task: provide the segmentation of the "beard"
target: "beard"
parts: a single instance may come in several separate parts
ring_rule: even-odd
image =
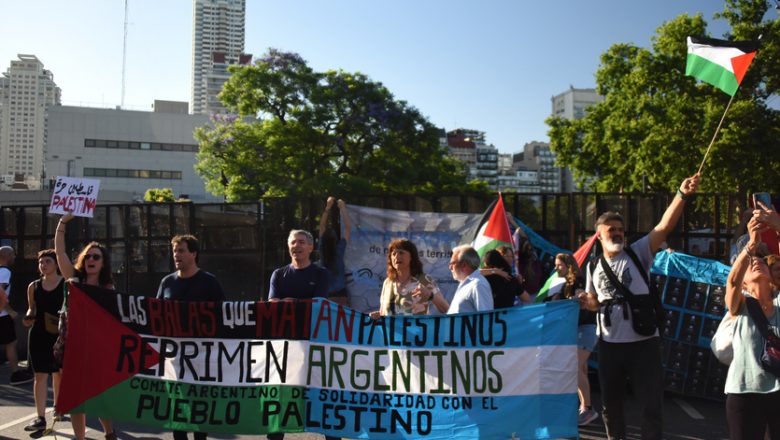
[[[619,243],[608,241],[604,243],[604,247],[606,251],[613,254],[618,253],[622,251],[624,246],[624,243]]]

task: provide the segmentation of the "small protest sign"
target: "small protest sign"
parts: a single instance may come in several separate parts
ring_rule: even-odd
[[[96,179],[58,176],[55,184],[53,188],[52,197],[49,209],[49,214],[64,214],[71,211],[75,216],[88,217],[93,217],[99,191],[100,181]]]

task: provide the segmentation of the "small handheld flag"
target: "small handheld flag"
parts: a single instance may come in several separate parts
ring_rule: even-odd
[[[717,87],[729,95],[734,96],[756,54],[758,43],[751,41],[729,41],[709,38],[689,37],[687,41],[688,50],[686,68],[686,74]]]
[[[686,67],[686,74],[708,83],[716,87],[731,96],[703,158],[697,173],[700,174],[736,93],[756,53],[759,43],[752,41],[729,41],[710,38],[692,37],[688,36],[687,41],[688,51]]]
[[[510,231],[501,194],[499,193],[497,202],[494,206],[489,218],[480,228],[473,241],[472,245],[477,251],[481,259],[488,251],[498,248],[503,245],[512,248],[512,235]]]
[[[534,302],[542,302],[549,296],[555,295],[562,287],[566,280],[558,275],[554,268],[552,273],[540,290],[535,298]],[[598,233],[594,233],[573,255],[577,265],[581,268],[592,248],[598,236]]]

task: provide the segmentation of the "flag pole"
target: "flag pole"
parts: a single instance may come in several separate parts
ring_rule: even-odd
[[[697,173],[700,174],[702,170],[711,148],[714,143],[719,132],[726,115],[734,99],[736,92],[731,97],[726,107],[718,125],[706,151]]]

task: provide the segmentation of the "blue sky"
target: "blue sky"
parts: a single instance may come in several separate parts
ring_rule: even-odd
[[[382,1],[360,0],[247,0],[246,51],[257,57],[271,47],[297,52],[316,70],[338,69],[360,71],[385,84],[395,96],[415,106],[435,124],[448,129],[463,127],[486,131],[488,141],[504,152],[520,152],[525,142],[548,139],[544,119],[550,114],[550,98],[572,86],[581,88],[594,87],[599,56],[614,43],[627,42],[646,47],[660,24],[682,13],[703,13],[713,36],[721,36],[727,25],[712,18],[713,13],[722,9],[723,2],[712,0],[655,0],[651,1],[597,0],[526,1],[516,0],[402,0]],[[116,106],[120,104],[124,9],[123,0],[19,1],[5,0],[0,28],[0,69],[4,72],[17,53],[35,54],[54,75],[66,105]],[[189,0],[129,0],[129,16],[125,108],[149,110],[154,99],[190,101],[192,6]]]

